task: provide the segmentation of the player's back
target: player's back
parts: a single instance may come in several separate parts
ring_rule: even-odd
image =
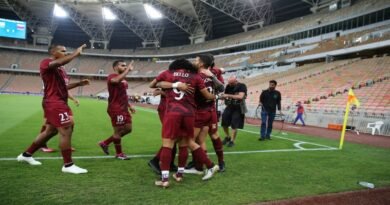
[[[193,116],[195,111],[196,105],[193,93],[186,93],[175,88],[173,89],[168,89],[166,92],[167,109],[167,113],[172,114],[182,115]],[[169,71],[169,70],[162,73],[157,77],[157,81],[165,81],[173,83],[177,82],[186,83],[192,87],[196,90],[200,90],[206,87],[205,86],[200,77],[197,73],[193,73],[187,70],[181,69],[179,70]]]

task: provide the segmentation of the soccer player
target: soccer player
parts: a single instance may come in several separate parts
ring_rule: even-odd
[[[53,148],[49,148],[47,144],[47,142],[46,142],[41,146],[40,150],[43,152],[47,153],[51,153],[55,151]],[[76,106],[79,106],[79,102],[69,91],[68,94],[68,98],[72,100]],[[44,122],[41,128],[41,134],[46,128],[45,124],[46,120],[47,119],[44,119]],[[58,131],[55,132],[51,134],[53,135],[48,138],[50,139],[56,135],[57,133],[58,135]],[[74,151],[75,151],[75,148],[71,147],[71,150]],[[64,80],[66,81],[66,84],[70,83],[69,82],[68,80]],[[67,79],[67,78],[68,77],[64,78]],[[74,127],[71,128],[74,129]]]
[[[177,181],[182,181],[183,177],[184,169],[188,155],[187,147],[189,147],[192,151],[195,161],[199,160],[202,164],[206,164],[207,168],[206,172],[202,180],[207,180],[211,178],[218,169],[218,166],[213,164],[209,159],[202,148],[197,144],[195,142],[193,138],[194,132],[195,103],[194,94],[190,92],[186,93],[177,89],[180,84],[188,84],[196,90],[199,90],[207,99],[211,100],[215,99],[215,96],[209,93],[202,80],[198,74],[196,68],[188,61],[184,59],[178,59],[171,63],[168,70],[160,74],[150,85],[151,88],[172,88],[165,91],[166,93],[166,102],[167,104],[163,122],[162,139],[163,148],[162,148],[160,157],[161,177],[161,181],[156,181],[155,185],[165,188],[169,186],[169,167],[172,157],[172,149],[176,140],[179,144],[179,152],[178,169],[177,173],[173,174],[173,178]]]
[[[124,61],[120,60],[114,61],[112,66],[115,73],[109,75],[107,80],[107,84],[109,93],[108,105],[107,112],[111,119],[112,125],[114,131],[113,135],[98,144],[102,149],[105,154],[109,155],[109,149],[108,151],[109,144],[113,142],[115,147],[116,153],[115,158],[122,160],[129,160],[130,158],[125,155],[122,151],[121,138],[128,134],[132,131],[132,119],[131,114],[134,114],[136,111],[130,103],[129,105],[127,93],[128,84],[125,78],[128,73],[133,70],[133,60],[128,66]],[[131,115],[129,112],[130,109]]]
[[[157,109],[159,117],[161,123],[163,123],[164,116],[166,108],[166,101],[165,92],[161,89],[156,89],[153,91],[153,95],[156,96],[160,95],[160,101],[159,105]],[[160,153],[161,155],[162,146],[160,149],[155,156],[155,157],[148,162],[149,167],[151,167],[151,168],[156,174],[161,175],[161,171],[159,163],[160,159]],[[172,149],[172,158],[170,167],[170,171],[177,171],[177,167],[174,163],[175,158],[177,149],[177,147],[176,142],[174,146]],[[185,90],[186,89],[182,90],[185,91]]]
[[[196,111],[195,124],[194,135],[197,143],[206,151],[206,145],[205,141],[208,133],[211,138],[216,155],[218,156],[219,168],[220,171],[224,171],[223,151],[223,147],[222,142],[217,131],[218,121],[215,101],[211,101],[206,99],[197,91],[195,96],[197,107]],[[210,55],[205,54],[201,54],[196,57],[194,65],[198,68],[198,71],[200,76],[204,82],[206,87],[210,93],[215,94],[224,91],[224,86],[221,80],[223,81],[220,71],[215,68],[214,63],[214,58]],[[192,163],[196,166],[191,169],[191,161],[186,168],[185,173],[201,174],[203,169],[203,165],[196,161]],[[215,74],[213,73],[219,74],[219,79]]]
[[[81,54],[82,49],[86,47],[85,44],[76,49],[73,53],[66,55],[66,48],[61,45],[54,45],[54,44],[49,47],[48,51],[51,57],[41,61],[40,66],[40,74],[44,84],[44,95],[42,103],[46,120],[46,128],[44,132],[40,133],[30,146],[21,154],[17,158],[18,161],[26,162],[31,165],[41,165],[41,162],[35,160],[32,156],[57,130],[60,134],[60,147],[63,158],[64,164],[62,168],[62,172],[67,173],[79,174],[88,172],[87,170],[79,167],[74,164],[72,159],[71,142],[71,138],[73,130],[73,119],[72,112],[67,103],[68,95],[68,90],[80,86],[88,85],[90,82],[86,79],[76,83],[65,84],[66,72],[63,66],[68,63]]]
[[[214,149],[218,159],[219,166],[219,170],[220,172],[224,172],[225,170],[225,166],[223,150],[223,142],[222,142],[218,132],[218,104],[216,101],[215,106],[215,112],[213,118],[212,126],[209,129],[209,135],[211,138]],[[224,81],[222,74],[224,73],[224,69],[216,67],[214,62],[214,58],[211,54],[213,61],[213,62],[210,69],[209,69],[212,73],[213,75],[217,77],[218,81],[222,83],[222,86],[224,86]],[[223,87],[222,91],[220,92],[224,92],[224,87]],[[218,95],[218,92],[214,93]]]

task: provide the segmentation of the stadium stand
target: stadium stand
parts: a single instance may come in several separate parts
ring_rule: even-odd
[[[311,64],[283,72],[260,76],[253,79],[249,78],[243,81],[248,85],[249,94],[248,97],[250,103],[258,103],[258,97],[261,92],[261,88],[267,88],[269,80],[274,79],[279,82],[278,88],[283,94],[282,108],[287,109],[295,105],[296,102],[300,101],[310,104],[309,107],[317,109],[321,109],[334,108],[340,110],[344,109],[345,103],[345,98],[334,96],[346,93],[350,87],[357,89],[364,87],[372,82],[381,81],[388,78],[390,72],[389,57],[381,57],[381,58],[346,60],[325,64],[321,63],[317,64]],[[367,99],[367,103],[362,103],[362,108],[371,109],[375,104],[377,109],[382,110],[386,104],[381,104],[370,102],[373,100],[382,102],[380,99],[386,98],[387,92],[386,88],[385,91],[378,91],[373,95],[373,99]],[[371,89],[381,88],[387,84],[378,83]],[[383,103],[387,103],[385,99]]]
[[[175,55],[178,53],[190,53],[199,52],[204,50],[215,49],[231,46],[236,46],[242,44],[268,39],[283,35],[290,34],[325,25],[360,15],[388,8],[388,1],[384,0],[368,0],[370,1],[361,0],[356,2],[353,6],[337,10],[333,12],[320,12],[302,17],[293,19],[276,24],[242,33],[237,34],[218,39],[212,40],[206,42],[193,45],[185,45],[173,47],[163,47],[156,50],[140,50],[118,49],[105,50],[95,49],[86,49],[86,53],[110,54],[127,55]],[[0,44],[10,46],[27,47],[31,48],[33,47],[25,42],[20,42],[16,43],[2,40]],[[46,49],[46,46],[36,46],[32,48]]]
[[[41,93],[43,86],[41,79],[39,76],[21,75],[14,75],[12,79],[10,80],[6,86],[2,88],[2,91],[9,92],[31,93]]]
[[[387,43],[390,38],[390,26],[387,13],[390,9],[387,0],[371,0],[367,1],[359,0],[351,6],[333,12],[323,11],[246,32],[224,37],[193,45],[185,45],[173,47],[163,47],[156,49],[113,49],[109,50],[95,49],[87,49],[80,58],[76,59],[66,66],[67,70],[70,74],[73,81],[83,78],[91,79],[91,85],[70,91],[75,96],[94,96],[107,91],[105,77],[111,72],[111,63],[117,59],[122,59],[129,63],[133,59],[135,68],[128,76],[129,88],[128,95],[142,95],[151,91],[148,87],[148,82],[166,68],[173,59],[180,57],[185,57],[193,60],[197,53],[214,51],[216,66],[225,68],[226,72],[225,77],[236,74],[248,87],[248,107],[256,107],[261,90],[267,88],[269,80],[274,79],[278,81],[278,88],[282,93],[282,110],[289,112],[294,110],[294,106],[297,101],[302,101],[309,112],[318,114],[338,116],[343,111],[348,88],[353,88],[362,105],[359,112],[372,116],[386,116],[390,114],[389,105],[389,77],[390,70],[389,57],[381,55],[389,52],[379,47]],[[0,70],[0,92],[41,93],[41,81],[38,74],[39,62],[47,56],[47,46],[39,46],[34,47],[23,41],[13,41],[0,39]],[[375,45],[377,50],[367,55],[357,55],[361,50],[355,51],[355,56],[325,57],[329,52],[358,47],[363,51],[366,45]],[[380,57],[373,57],[376,51],[380,51]],[[323,126],[327,125],[315,121],[311,123]],[[374,17],[377,21],[370,23]],[[369,97],[366,93],[373,93]]]

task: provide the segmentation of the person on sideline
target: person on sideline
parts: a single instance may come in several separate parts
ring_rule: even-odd
[[[267,90],[263,90],[260,96],[259,102],[259,106],[263,107],[262,108],[261,115],[261,121],[262,119],[261,125],[260,136],[259,140],[262,141],[266,139],[271,140],[271,135],[272,131],[273,123],[276,113],[276,106],[279,111],[279,112],[282,116],[281,107],[281,94],[280,92],[276,90],[277,83],[275,80],[271,80],[270,82],[269,80],[269,87]]]
[[[303,117],[304,112],[304,108],[300,101],[299,100],[296,106],[297,108],[297,115],[295,120],[293,124],[296,125],[296,123],[299,119],[301,121],[303,126],[305,126],[305,123]]]
[[[247,88],[245,84],[238,82],[237,77],[232,75],[228,80],[228,85],[226,86],[224,94],[221,94],[220,98],[225,100],[226,107],[222,115],[222,120],[221,124],[225,133],[226,137],[223,141],[223,144],[229,147],[233,147],[235,145],[235,141],[237,134],[237,129],[243,129],[244,125],[245,114],[247,110],[246,106],[245,101],[247,94]],[[230,135],[229,130],[229,125],[232,130],[232,135]]]

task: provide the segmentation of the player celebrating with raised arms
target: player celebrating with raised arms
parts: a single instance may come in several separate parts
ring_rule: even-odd
[[[127,90],[128,84],[125,78],[128,73],[133,70],[133,60],[128,66],[123,60],[114,61],[112,66],[115,72],[115,73],[109,75],[107,80],[107,84],[109,93],[108,105],[107,112],[111,119],[112,125],[114,132],[112,136],[103,141],[99,142],[99,145],[102,149],[105,154],[109,154],[108,148],[109,144],[113,142],[115,146],[116,153],[115,157],[122,160],[126,160],[130,159],[122,152],[121,138],[123,137],[132,131],[132,118],[129,109],[133,115],[136,111],[128,101]]]
[[[57,130],[60,134],[60,147],[63,158],[64,164],[62,168],[62,172],[76,174],[87,173],[88,171],[75,165],[72,159],[71,142],[71,138],[73,130],[73,119],[72,112],[68,104],[68,90],[80,86],[88,85],[90,80],[85,80],[75,83],[66,84],[66,72],[63,66],[68,63],[81,54],[82,50],[86,45],[84,44],[75,50],[72,54],[66,55],[66,48],[61,45],[51,45],[48,50],[50,57],[41,61],[40,66],[40,74],[44,84],[44,95],[42,104],[46,121],[46,126],[45,131],[41,132],[29,147],[21,154],[17,158],[17,160],[29,163],[31,165],[41,165],[41,162],[35,160],[32,156],[38,149],[50,139]]]

